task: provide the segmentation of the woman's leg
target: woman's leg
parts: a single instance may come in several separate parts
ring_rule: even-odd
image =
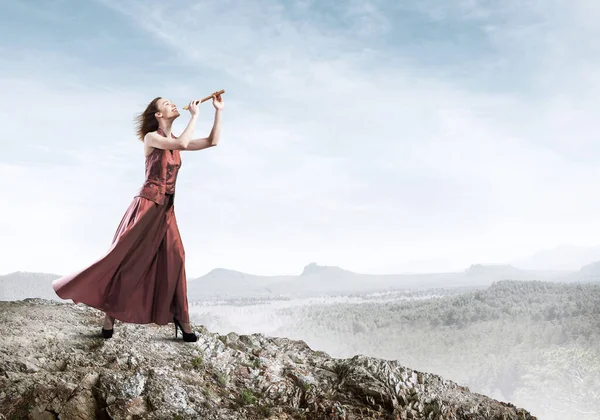
[[[105,317],[103,327],[105,330],[109,330],[113,328],[114,322],[114,318],[111,317],[107,314],[105,314]]]

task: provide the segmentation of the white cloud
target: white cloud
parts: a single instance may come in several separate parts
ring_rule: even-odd
[[[380,2],[355,1],[347,8],[338,7],[343,25],[331,25],[332,14],[311,10],[309,1],[289,6],[274,2],[202,2],[174,8],[162,2],[101,2],[125,16],[176,55],[186,69],[197,69],[206,79],[182,81],[177,73],[171,81],[157,80],[157,88],[174,93],[172,99],[182,103],[200,85],[226,89],[223,137],[220,147],[202,153],[185,153],[178,189],[177,213],[188,259],[188,272],[193,276],[220,266],[263,274],[297,272],[309,261],[339,265],[359,271],[391,271],[412,260],[442,260],[454,269],[475,262],[503,262],[558,243],[592,244],[600,235],[600,201],[595,193],[599,171],[595,163],[598,156],[595,87],[584,92],[582,79],[570,81],[570,75],[584,76],[587,82],[595,79],[593,59],[563,69],[533,64],[562,63],[565,44],[592,30],[589,14],[571,13],[565,29],[558,26],[558,1],[546,12],[541,8],[516,9],[511,1],[502,10],[488,2],[465,1],[452,6],[410,7],[438,20],[468,21],[486,28],[487,46],[495,48],[500,69],[515,64],[521,75],[537,82],[522,90],[492,86],[485,91],[414,63],[400,65],[395,53],[378,47],[377,40],[395,30],[393,17]],[[45,197],[55,223],[43,236],[62,239],[57,249],[80,250],[77,265],[102,253],[132,195],[141,183],[143,161],[132,131],[131,117],[145,106],[147,92],[128,91],[127,87],[109,85],[105,80],[67,92],[42,85],[23,90],[12,81],[1,86],[16,107],[0,117],[8,136],[19,136],[39,152],[49,146],[57,173],[49,180],[33,162],[34,153],[20,164],[21,176],[4,180],[2,191],[13,195],[14,218],[32,203],[30,196],[9,188],[18,178],[21,192],[61,185],[70,198]],[[67,263],[53,250],[39,269],[64,272]],[[205,104],[197,133],[207,133],[211,122],[211,105]],[[570,83],[540,92],[552,79]],[[44,225],[38,224],[25,236],[29,242]],[[38,105],[27,114],[21,112],[35,98]],[[580,49],[566,55],[583,60]],[[83,228],[85,220],[95,220],[92,228]],[[58,234],[70,226],[72,237]],[[520,50],[538,55],[522,58]],[[548,39],[561,48],[551,50]],[[45,130],[29,123],[34,118]],[[574,21],[585,23],[582,30]]]

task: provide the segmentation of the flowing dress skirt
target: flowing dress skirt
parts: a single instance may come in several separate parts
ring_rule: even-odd
[[[174,212],[173,195],[165,195],[164,204],[159,205],[143,197],[135,197],[125,213],[115,234],[109,251],[100,259],[81,271],[63,277],[53,282],[53,289],[60,298],[72,300],[76,303],[83,303],[101,310],[113,317],[124,322],[143,324],[153,323],[163,325],[172,321],[174,315],[180,322],[189,322],[185,265],[185,254]]]

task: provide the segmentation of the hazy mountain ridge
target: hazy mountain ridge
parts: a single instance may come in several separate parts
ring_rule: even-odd
[[[487,287],[495,281],[504,280],[539,280],[569,282],[583,281],[588,282],[600,281],[600,261],[598,268],[592,263],[578,271],[524,270],[507,264],[495,265],[474,264],[464,271],[440,273],[414,274],[370,274],[356,273],[334,266],[323,266],[310,262],[299,275],[277,275],[267,276],[250,274],[222,268],[217,268],[198,278],[188,278],[188,298],[190,302],[213,298],[248,298],[299,297],[382,292],[405,289],[469,287]],[[0,276],[0,300],[18,300],[28,298],[58,299],[51,287],[51,282],[60,276],[55,274],[18,272]]]
[[[237,298],[246,297],[265,297],[272,296],[301,297],[327,295],[382,292],[401,289],[467,287],[471,286],[482,287],[489,286],[492,282],[502,280],[538,280],[561,281],[577,281],[577,277],[573,272],[557,271],[524,270],[508,265],[492,265],[474,264],[465,271],[457,272],[418,274],[370,274],[356,273],[333,266],[320,266],[314,262],[305,267],[300,275],[274,276],[260,276],[238,273],[234,275],[220,277],[217,282],[211,274],[188,281],[188,295],[191,300],[200,300],[204,298],[223,297]]]
[[[360,273],[355,273],[341,268],[337,266],[323,266],[313,262],[304,267],[303,271],[300,275],[301,277],[313,275],[327,274],[332,275],[330,274],[345,275],[357,275]]]
[[[26,272],[19,271],[0,276],[0,301],[20,300],[27,298],[37,298],[59,300],[51,286],[52,281],[61,277],[60,275],[45,273]]]
[[[538,251],[529,257],[517,259],[509,263],[519,268],[535,270],[539,269],[569,271],[575,271],[584,266],[600,260],[600,245],[592,246],[580,246],[563,244],[553,248],[545,249]]]

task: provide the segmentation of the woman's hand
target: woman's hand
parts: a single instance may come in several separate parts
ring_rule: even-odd
[[[221,96],[222,95],[213,95],[213,106],[214,106],[216,110],[223,110],[224,108],[224,102]]]
[[[188,109],[192,117],[197,116],[199,112],[199,101],[195,100],[193,101],[191,101],[188,106]]]

